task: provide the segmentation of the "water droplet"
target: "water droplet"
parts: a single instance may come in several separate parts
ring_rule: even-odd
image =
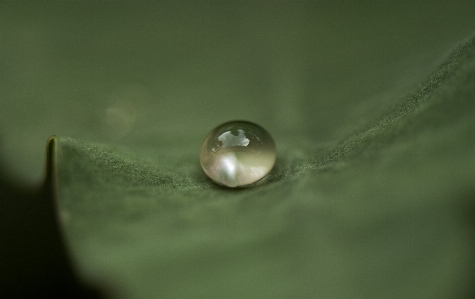
[[[214,181],[220,184],[230,187],[235,187],[248,185],[258,181],[270,172],[275,162],[276,156],[276,149],[274,141],[268,132],[261,127],[253,123],[245,121],[233,121],[222,124],[211,131],[205,139],[201,148],[200,155],[200,159],[201,165],[206,174]]]

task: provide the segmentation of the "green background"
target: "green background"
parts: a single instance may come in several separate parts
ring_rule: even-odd
[[[34,292],[46,285],[64,284],[73,293],[75,278],[113,297],[136,298],[319,298],[471,298],[474,293],[474,193],[475,69],[473,40],[459,48],[475,31],[475,4],[467,2],[363,2],[358,4],[338,2],[180,2],[176,3],[56,2],[0,2],[0,106],[2,203],[3,260],[2,280],[7,280],[5,292],[18,292],[27,281]],[[221,122],[242,118],[262,125],[274,136],[278,149],[277,165],[269,177],[252,188],[233,190],[222,189],[207,181],[198,164],[199,147],[206,134]],[[60,136],[49,143],[49,187],[35,191],[44,179],[45,142],[52,135]],[[50,245],[59,253],[48,257],[55,267],[37,261]],[[36,197],[45,205],[30,204]],[[32,228],[44,233],[28,234]]]

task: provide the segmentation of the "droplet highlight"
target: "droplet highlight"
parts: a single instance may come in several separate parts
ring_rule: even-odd
[[[206,174],[216,183],[230,187],[234,187],[245,186],[257,182],[269,173],[274,165],[276,157],[276,149],[275,144],[271,136],[265,129],[258,125],[247,121],[232,121],[220,125],[211,131],[205,139],[202,145],[200,153],[200,159],[201,165]]]

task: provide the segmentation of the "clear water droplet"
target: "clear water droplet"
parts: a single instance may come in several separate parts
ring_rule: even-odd
[[[211,131],[205,139],[201,148],[200,155],[200,159],[201,165],[206,174],[214,181],[220,184],[230,187],[235,187],[248,185],[258,181],[270,172],[275,162],[276,156],[276,149],[274,141],[268,132],[261,127],[253,123],[245,121],[233,121],[222,124]]]

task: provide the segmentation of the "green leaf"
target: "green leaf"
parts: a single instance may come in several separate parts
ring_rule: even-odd
[[[52,137],[49,142],[49,170],[55,181],[58,211],[70,251],[80,277],[90,283],[103,286],[113,295],[126,298],[453,298],[469,298],[473,290],[475,241],[473,225],[475,170],[475,38],[464,43],[414,92],[402,98],[399,104],[340,142],[322,144],[311,138],[300,142],[290,137],[278,139],[279,156],[275,169],[266,179],[249,188],[227,189],[216,186],[207,179],[199,166],[196,138],[165,145],[141,144],[115,145],[84,142],[66,137]]]

